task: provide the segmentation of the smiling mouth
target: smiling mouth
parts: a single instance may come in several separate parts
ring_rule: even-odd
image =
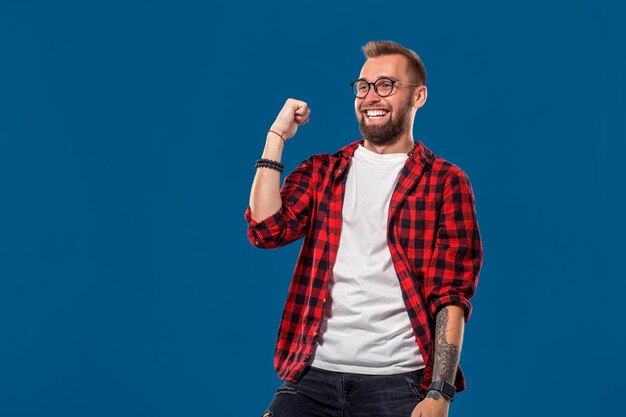
[[[388,114],[390,112],[387,110],[377,109],[375,110],[366,110],[365,113],[368,119],[378,119],[382,118]]]

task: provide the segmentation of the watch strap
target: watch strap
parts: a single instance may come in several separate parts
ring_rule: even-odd
[[[429,390],[434,390],[440,392],[447,399],[451,401],[455,397],[456,390],[455,386],[445,381],[433,381],[429,386]]]

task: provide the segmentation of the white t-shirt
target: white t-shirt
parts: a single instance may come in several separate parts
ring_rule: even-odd
[[[400,172],[407,158],[407,154],[378,154],[360,146],[355,151],[347,177],[342,215],[342,226],[340,242],[331,280],[328,288],[330,296],[312,366],[333,371],[367,374],[393,374],[413,371],[425,367],[423,362],[402,296],[399,280],[394,268],[387,242],[387,224],[388,210],[392,194]]]

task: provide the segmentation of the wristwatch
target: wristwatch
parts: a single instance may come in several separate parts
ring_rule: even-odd
[[[441,393],[448,400],[452,401],[455,395],[456,391],[455,386],[445,381],[433,381],[429,386],[429,390],[435,390]]]

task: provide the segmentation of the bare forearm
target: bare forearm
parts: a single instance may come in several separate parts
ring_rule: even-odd
[[[450,305],[443,308],[437,313],[435,331],[435,354],[432,381],[437,382],[444,381],[453,385],[455,379],[460,357],[465,321],[463,309],[457,306]],[[447,417],[450,403],[438,390],[429,390],[424,400],[417,404],[410,417]]]
[[[280,162],[285,142],[296,134],[299,126],[306,124],[309,120],[310,110],[306,102],[289,98],[282,108],[268,133],[262,158]],[[280,172],[269,168],[258,168],[253,183],[249,202],[252,220],[261,221],[274,214],[283,206],[280,194]]]
[[[459,363],[465,323],[463,310],[459,307],[455,306],[447,306],[439,311],[436,318],[435,345],[435,354],[433,376],[433,381],[445,381],[453,385],[455,378],[457,369]],[[438,399],[440,395],[439,392],[431,390],[428,394],[429,398]]]
[[[282,204],[280,194],[280,172],[274,169],[262,168],[257,168],[252,186],[249,203],[253,220],[260,221],[272,215],[281,208]],[[262,158],[280,162],[282,155],[284,144],[281,138],[274,133],[268,132],[267,138]]]

